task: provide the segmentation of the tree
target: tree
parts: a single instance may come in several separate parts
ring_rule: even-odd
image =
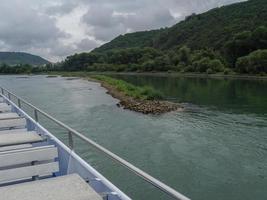
[[[267,47],[267,27],[263,26],[258,27],[254,32],[253,30],[252,36],[254,43],[255,49],[266,49]]]
[[[179,61],[182,62],[187,65],[191,64],[191,49],[186,46],[184,46],[180,48],[178,52],[179,57]]]
[[[216,59],[211,59],[207,57],[205,57],[199,60],[194,62],[193,65],[195,71],[200,72],[210,72],[208,73],[215,72],[222,72],[224,70],[224,66],[220,60]]]
[[[243,73],[267,73],[267,49],[263,50],[258,50],[251,53],[247,56],[242,57],[237,60],[236,69],[238,72]]]
[[[252,36],[252,32],[250,31],[244,31],[235,35],[233,39],[226,43],[225,50],[226,48],[226,56],[231,65],[232,66],[234,67],[236,60],[240,57],[247,55],[255,49],[255,48],[253,45]]]

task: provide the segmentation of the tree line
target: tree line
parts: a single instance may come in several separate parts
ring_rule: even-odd
[[[102,72],[106,71],[123,72],[179,72],[184,73],[188,72],[193,73],[206,73],[210,74],[215,73],[221,73],[228,74],[233,72],[251,74],[263,74],[267,73],[267,27],[263,26],[260,26],[253,31],[242,31],[236,34],[226,42],[222,48],[218,50],[212,48],[192,49],[185,45],[181,47],[177,47],[167,50],[162,50],[149,47],[139,47],[109,50],[102,52],[94,52],[76,54],[68,57],[62,62],[51,64],[52,63],[39,67],[24,64],[12,66],[5,64],[0,64],[0,73],[8,74],[31,73],[35,73],[53,71],[95,71]]]
[[[65,61],[54,65],[54,68],[58,70],[69,71],[104,71],[127,72],[138,72],[167,71],[187,72],[210,73],[217,73],[221,72],[226,74],[232,71],[240,73],[249,73],[254,74],[263,73],[267,73],[267,27],[261,26],[253,31],[243,31],[235,35],[219,50],[208,48],[193,50],[186,46],[178,47],[165,51],[149,47],[137,48],[116,49],[103,52],[96,52],[76,54],[72,56],[67,57]]]

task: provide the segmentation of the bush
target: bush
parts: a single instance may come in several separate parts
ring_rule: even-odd
[[[206,57],[207,58],[203,58],[199,60],[194,62],[193,65],[193,66],[195,70],[195,71],[200,72],[206,72],[207,70],[210,66],[210,59]]]
[[[236,70],[241,73],[249,73],[256,74],[263,73],[267,73],[267,49],[263,50],[258,50],[251,53],[247,56],[242,57],[237,60],[236,66]]]
[[[220,72],[224,70],[224,66],[220,60],[216,59],[211,59],[207,57],[206,57],[204,58],[203,58],[194,62],[193,65],[193,66],[195,70],[195,71],[200,72],[207,72],[208,69],[210,69],[214,72]]]
[[[189,65],[190,66],[186,66],[183,70],[180,71],[185,72],[194,72],[195,70],[193,66]]]
[[[162,94],[159,92],[150,87],[146,86],[142,88],[141,89],[141,95],[145,96],[145,99],[150,100],[162,99]]]
[[[122,80],[117,79],[102,75],[95,75],[90,77],[104,82],[114,87],[119,91],[125,94],[126,95],[137,99],[150,100],[162,99],[162,94],[151,87],[146,86],[142,87],[139,87],[129,83]]]
[[[225,68],[223,72],[226,76],[227,75],[231,73],[232,72],[229,68]]]
[[[152,60],[148,60],[142,64],[142,67],[143,71],[152,71],[155,65],[155,62]]]
[[[208,74],[212,74],[213,72],[214,71],[210,68],[208,68],[206,72]]]
[[[217,59],[214,59],[210,61],[210,64],[212,71],[218,72],[222,72],[224,69],[225,68],[221,61]]]

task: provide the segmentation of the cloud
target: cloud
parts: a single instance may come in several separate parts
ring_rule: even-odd
[[[99,45],[100,44],[95,41],[96,40],[91,40],[86,38],[87,39],[83,39],[80,43],[77,44],[77,49],[79,49],[79,51],[91,51],[89,50],[93,49]]]
[[[0,50],[5,51],[22,51],[40,55],[50,60],[55,61],[63,59],[67,56],[76,52],[89,51],[102,44],[109,41],[118,35],[136,31],[156,29],[162,27],[170,26],[176,23],[192,13],[200,13],[212,8],[239,1],[237,0],[111,0],[45,0],[1,0],[0,25]]]

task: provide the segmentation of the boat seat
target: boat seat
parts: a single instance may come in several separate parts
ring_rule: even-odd
[[[19,145],[15,145],[9,146],[0,147],[0,152],[13,150],[24,149],[33,147],[33,145],[31,144],[23,144]]]
[[[23,144],[27,144],[32,143],[41,142],[45,140],[46,139],[42,137],[35,132],[33,131],[29,132],[20,132],[9,134],[11,133],[0,134],[0,147],[15,145]]]
[[[31,182],[21,184],[17,185],[8,186],[0,188],[0,192],[1,196],[4,200],[46,200],[103,200],[78,174],[73,174],[64,176]]]
[[[26,126],[26,119],[24,118],[18,118],[16,119],[10,119],[4,120],[0,120],[0,130],[5,129],[23,128],[21,127],[25,128]]]
[[[51,176],[55,173],[59,171],[59,164],[55,160],[58,156],[58,152],[56,147],[52,145],[48,146],[45,146],[28,148],[24,149],[15,150],[0,152],[0,184],[6,184],[18,181],[25,180],[30,180],[41,177]]]
[[[11,106],[6,104],[7,103],[0,103],[0,113],[9,112],[11,111]]]
[[[16,113],[0,113],[0,120],[4,120],[13,119],[22,118]]]
[[[19,128],[21,129],[17,129],[5,130],[0,130],[0,134],[4,134],[8,133],[9,134],[16,133],[20,133],[27,132],[27,129],[25,128]]]

